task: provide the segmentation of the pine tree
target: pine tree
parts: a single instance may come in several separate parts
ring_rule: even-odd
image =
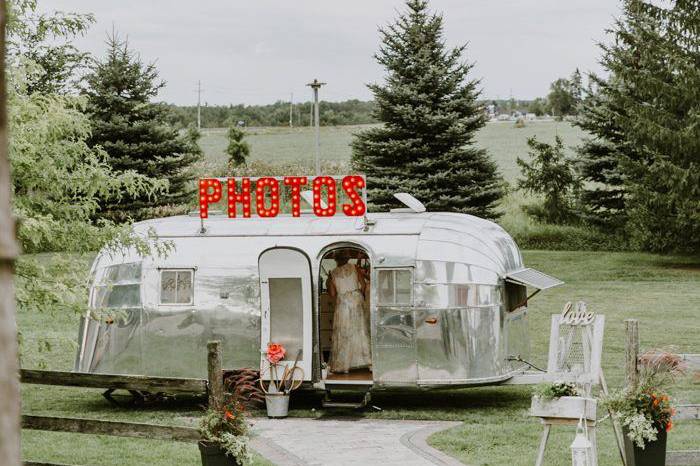
[[[700,128],[696,121],[700,110],[700,32],[697,27],[700,22],[700,11],[696,1],[676,0],[667,8],[639,0],[627,0],[624,5],[624,16],[614,24],[612,45],[603,47],[602,64],[610,75],[608,81],[599,80],[599,90],[586,105],[581,126],[594,134],[599,139],[587,141],[580,151],[584,172],[590,181],[605,182],[597,193],[589,190],[588,194],[601,206],[611,202],[616,209],[611,214],[618,225],[625,225],[635,245],[644,249],[660,251],[682,250],[696,252],[700,249]]]
[[[100,146],[109,154],[108,162],[116,172],[132,170],[149,177],[167,180],[169,184],[168,191],[154,198],[125,192],[118,202],[103,202],[101,215],[119,220],[128,218],[139,219],[152,214],[153,208],[164,206],[179,206],[192,200],[194,195],[193,175],[190,168],[201,157],[201,152],[191,134],[182,134],[168,123],[169,110],[165,105],[150,102],[164,85],[163,81],[158,80],[158,74],[154,64],[144,64],[128,45],[114,34],[107,41],[107,57],[102,61],[96,61],[86,80],[87,85],[85,89],[93,129],[89,144],[93,146]]]
[[[467,46],[447,50],[443,41],[443,19],[441,15],[430,13],[426,0],[407,0],[407,12],[400,14],[396,22],[381,30],[382,45],[375,57],[387,70],[386,83],[368,85],[376,100],[375,118],[384,124],[358,134],[353,142],[353,166],[367,175],[369,201],[372,208],[384,210],[398,205],[392,194],[406,191],[422,201],[428,210],[461,212],[488,218],[497,218],[496,206],[505,191],[495,164],[482,149],[474,146],[474,135],[485,123],[485,114],[476,102],[478,81],[466,79],[473,65],[463,62],[462,56]]]
[[[248,143],[244,141],[245,133],[240,129],[234,126],[230,126],[228,133],[228,137],[229,143],[225,152],[229,155],[229,164],[233,167],[244,165],[246,164],[246,160],[250,153],[250,147]]]

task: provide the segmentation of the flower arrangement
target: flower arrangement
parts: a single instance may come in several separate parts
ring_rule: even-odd
[[[244,405],[233,395],[227,394],[221,407],[208,409],[200,424],[200,432],[204,442],[217,445],[228,456],[232,458],[241,466],[249,465],[252,461],[252,454],[248,446],[248,427],[246,423]]]
[[[642,449],[649,443],[657,440],[659,432],[672,430],[673,425],[672,418],[675,413],[671,398],[668,393],[668,389],[675,381],[678,376],[684,373],[685,368],[680,357],[668,351],[660,350],[652,350],[642,355],[639,360],[639,380],[637,385],[613,392],[608,396],[602,398],[602,403],[623,426],[627,430],[629,439],[638,447]]]
[[[262,387],[267,394],[274,393],[281,393],[288,394],[300,386],[303,379],[303,369],[297,365],[300,353],[291,368],[285,367],[283,373],[279,377],[278,370],[280,366],[280,361],[286,356],[286,350],[281,344],[273,343],[269,343],[266,352],[266,358],[270,365],[270,379],[268,388]],[[301,374],[301,377],[295,378],[295,373]]]
[[[579,390],[575,384],[571,382],[556,381],[552,383],[541,384],[535,387],[533,394],[536,396],[546,400],[568,396],[581,396]]]

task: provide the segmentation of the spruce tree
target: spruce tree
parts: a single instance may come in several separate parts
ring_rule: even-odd
[[[188,133],[181,133],[168,123],[169,110],[165,105],[150,102],[164,85],[158,78],[158,74],[154,64],[144,64],[128,45],[114,34],[107,40],[107,54],[104,60],[95,62],[90,73],[87,77],[84,92],[87,97],[92,126],[92,134],[88,144],[102,147],[108,155],[108,162],[116,172],[131,170],[149,177],[167,180],[169,184],[167,192],[154,197],[124,192],[120,201],[103,201],[101,216],[119,220],[128,218],[139,219],[153,214],[155,208],[166,206],[180,206],[191,201],[194,195],[192,164],[200,158],[201,152],[194,139]]]
[[[496,206],[505,190],[495,164],[482,149],[475,147],[474,136],[485,123],[485,114],[478,104],[478,81],[467,79],[473,65],[462,60],[466,45],[448,50],[443,43],[443,16],[429,12],[426,0],[407,0],[407,12],[400,14],[396,22],[380,30],[382,45],[374,58],[387,69],[385,84],[372,84],[368,86],[374,95],[376,103],[374,117],[384,125],[359,133],[352,142],[354,168],[366,174],[368,182],[368,197],[371,208],[383,210],[397,206],[393,193],[408,192],[423,202],[429,211],[447,211],[467,213],[487,218],[497,218]]]
[[[235,126],[231,126],[228,131],[228,140],[229,142],[225,152],[229,155],[229,164],[233,167],[244,165],[246,164],[246,160],[250,153],[250,147],[248,143],[244,141],[245,133],[239,128]]]
[[[624,225],[635,245],[646,250],[697,252],[700,248],[700,128],[697,123],[697,116],[700,112],[700,33],[697,27],[700,22],[700,12],[695,1],[677,0],[666,8],[639,0],[626,0],[622,18],[614,24],[612,45],[603,47],[602,64],[611,76],[605,81],[598,79],[599,89],[585,105],[580,125],[598,138],[589,140],[581,149],[583,174],[591,181],[604,182],[588,192],[588,204],[594,208],[610,203],[615,208],[607,213],[620,225]]]

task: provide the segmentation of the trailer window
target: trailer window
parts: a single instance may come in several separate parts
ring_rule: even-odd
[[[94,290],[91,297],[91,307],[94,309],[122,309],[135,308],[141,305],[140,294],[141,272],[141,262],[129,263],[112,265],[98,271],[95,280]]]
[[[508,311],[514,311],[519,308],[527,305],[527,288],[522,285],[509,282],[505,282],[505,289]]]
[[[383,305],[410,305],[412,293],[412,274],[411,270],[403,269],[384,269],[378,271],[378,304]]]
[[[181,269],[175,270],[171,269],[161,270],[160,304],[193,304],[193,270],[189,269]]]

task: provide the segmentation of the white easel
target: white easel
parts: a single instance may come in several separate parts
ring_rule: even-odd
[[[547,371],[545,379],[549,381],[558,380],[575,383],[583,389],[584,395],[579,412],[555,414],[548,416],[539,416],[543,425],[543,430],[535,466],[542,466],[546,447],[552,425],[578,425],[580,419],[584,418],[592,448],[592,465],[597,466],[597,447],[595,410],[591,413],[590,405],[596,402],[590,398],[592,386],[600,384],[606,394],[607,388],[601,366],[604,325],[604,315],[596,315],[592,312],[587,311],[585,303],[579,301],[574,309],[570,301],[565,305],[561,314],[552,315]]]

